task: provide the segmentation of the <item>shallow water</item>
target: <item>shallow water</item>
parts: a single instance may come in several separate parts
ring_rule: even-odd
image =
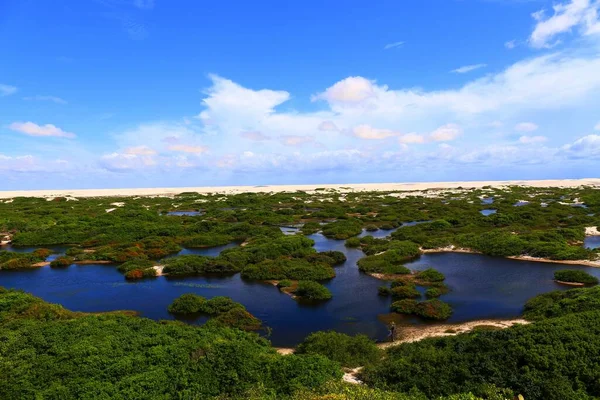
[[[497,210],[495,209],[484,209],[486,210],[481,210],[480,213],[485,216],[487,216],[492,215],[497,213]]]
[[[171,211],[166,214],[169,216],[198,216],[203,214],[202,212],[198,211]]]
[[[348,259],[345,264],[336,268],[337,277],[324,283],[333,294],[333,300],[315,305],[300,304],[271,285],[242,280],[239,274],[227,277],[189,277],[178,279],[164,277],[136,282],[127,282],[113,265],[76,265],[63,269],[42,268],[16,271],[0,271],[0,286],[23,289],[48,301],[62,304],[67,308],[78,311],[104,311],[126,309],[138,311],[142,316],[157,319],[174,319],[166,310],[168,305],[181,294],[193,292],[206,297],[228,296],[243,304],[272,330],[271,340],[275,346],[293,346],[314,331],[331,329],[350,334],[363,333],[375,339],[384,340],[387,333],[385,325],[377,319],[379,315],[388,313],[391,299],[378,296],[377,288],[385,283],[359,272],[355,262],[364,255],[360,250],[346,248],[343,241],[330,240],[319,234],[308,236],[315,241],[317,251],[338,250],[344,252]],[[537,294],[557,289],[568,289],[553,282],[553,271],[566,268],[583,269],[600,278],[600,269],[494,258],[475,254],[441,253],[424,255],[406,266],[417,270],[434,267],[446,275],[451,292],[441,298],[453,306],[454,313],[449,322],[457,322],[485,318],[508,318],[518,316],[527,300]],[[234,247],[236,243],[211,249],[186,249],[187,254],[216,255],[225,248]],[[193,322],[203,323],[205,318]],[[377,231],[383,234],[391,231]]]
[[[600,248],[600,236],[587,236],[584,242],[584,246],[587,248],[593,249]]]

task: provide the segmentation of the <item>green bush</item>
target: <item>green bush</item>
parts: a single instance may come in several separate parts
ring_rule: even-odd
[[[413,314],[416,312],[419,301],[412,299],[406,299],[400,300],[395,302],[391,304],[391,311],[402,314]]]
[[[421,297],[421,295],[414,285],[407,285],[405,286],[398,286],[391,289],[391,294],[393,298],[398,299],[404,299],[417,298]]]
[[[431,299],[433,300],[428,300],[418,303],[415,314],[422,317],[422,318],[436,320],[446,320],[451,316],[452,312],[452,308],[448,304],[441,301],[437,299]]]
[[[378,289],[378,294],[382,296],[390,296],[392,292],[390,288],[386,286],[380,286]]]
[[[287,279],[286,279],[279,281],[277,285],[278,288],[287,288],[292,286],[292,281]]]
[[[311,300],[326,300],[331,299],[332,295],[330,291],[326,287],[322,285],[317,282],[311,281],[300,281],[297,288],[294,293],[295,295],[304,299]]]
[[[301,343],[296,347],[296,354],[315,354],[322,355],[333,361],[339,362],[342,366],[352,368],[371,364],[379,360],[381,356],[381,352],[373,341],[364,335],[351,336],[333,331],[319,331],[311,334]]]
[[[444,294],[439,288],[428,288],[425,292],[425,296],[428,298],[437,298]]]
[[[206,275],[210,275],[214,274],[219,275],[229,275],[240,271],[234,264],[222,257],[215,258],[193,255],[181,255],[163,260],[164,268],[163,273],[173,276]]]
[[[368,256],[358,260],[358,266],[360,271],[367,273],[401,274],[411,274],[410,270],[401,264],[411,258],[406,256],[406,253],[399,250],[389,250],[382,254]],[[416,250],[418,251],[418,246]]]
[[[191,314],[200,312],[203,306],[206,302],[206,299],[204,297],[194,294],[188,293],[190,294],[184,294],[174,300],[168,307],[168,312],[175,314]]]
[[[577,283],[590,284],[598,284],[599,280],[595,277],[581,270],[559,270],[554,273],[554,279],[558,281]]]
[[[362,222],[358,220],[342,220],[334,222],[324,225],[322,228],[323,235],[329,238],[340,240],[344,240],[354,236],[359,235],[362,231]]]
[[[74,260],[72,257],[66,256],[62,256],[53,260],[50,264],[51,268],[62,268],[67,267],[73,264]]]
[[[581,288],[564,291],[555,291],[539,295],[529,300],[525,305],[523,314],[526,319],[533,320],[539,320],[559,317],[575,313],[600,310],[600,287],[596,286],[591,288]]]
[[[227,326],[247,331],[252,331],[261,329],[262,321],[251,314],[247,311],[241,308],[234,308],[230,310],[219,314],[215,319],[218,322]]]
[[[352,237],[348,239],[347,239],[345,243],[345,246],[351,248],[356,248],[360,247],[361,243],[360,239],[356,237]]]
[[[428,268],[428,269],[418,272],[416,278],[423,281],[428,282],[441,282],[445,280],[445,275],[440,272],[432,268]]]
[[[242,270],[242,276],[244,279],[261,280],[281,280],[285,279],[298,280],[325,280],[335,277],[335,271],[331,266],[325,263],[312,263],[305,259],[293,259],[283,257],[275,260],[266,260],[256,264],[249,265]]]

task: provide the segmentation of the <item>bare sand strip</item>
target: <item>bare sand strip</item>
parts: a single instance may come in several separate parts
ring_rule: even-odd
[[[8,199],[21,196],[30,197],[101,197],[146,196],[172,196],[184,192],[232,194],[251,192],[259,193],[304,191],[312,192],[318,189],[335,190],[342,192],[371,191],[419,191],[433,189],[482,188],[486,186],[498,187],[517,186],[540,187],[563,187],[600,186],[600,178],[588,178],[584,179],[542,180],[477,181],[390,183],[344,184],[277,185],[243,186],[184,187],[176,188],[134,188],[112,189],[84,189],[0,191],[0,198]]]
[[[418,325],[414,326],[399,326],[398,329],[401,339],[392,342],[378,343],[377,346],[382,349],[386,349],[390,347],[397,346],[406,343],[410,343],[420,341],[428,338],[439,337],[453,336],[471,331],[475,328],[483,326],[503,329],[511,327],[515,325],[525,325],[531,323],[524,319],[518,319],[502,320],[490,319],[488,320],[479,320],[453,324]],[[293,354],[294,348],[277,348],[278,353],[284,355]]]

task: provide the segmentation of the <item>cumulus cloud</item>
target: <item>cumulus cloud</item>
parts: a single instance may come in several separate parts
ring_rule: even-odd
[[[522,136],[519,138],[519,142],[523,144],[538,144],[547,141],[547,137],[543,136]]]
[[[553,5],[553,15],[548,17],[543,9],[531,15],[537,23],[529,39],[530,45],[535,48],[545,48],[552,47],[559,42],[554,38],[564,33],[571,32],[575,27],[579,30],[581,34],[586,35],[595,34],[600,32],[600,23],[598,19],[598,13],[600,9],[600,3],[596,0],[571,0],[566,2]]]
[[[358,103],[374,96],[377,89],[375,82],[359,76],[349,77],[336,83],[332,86],[325,90],[325,92],[313,96],[313,101],[320,100],[325,100],[331,103],[337,102],[344,103]],[[384,90],[388,88],[385,86]]]
[[[387,129],[377,129],[365,124],[357,126],[353,129],[353,135],[358,138],[370,140],[380,140],[395,136],[400,136],[402,133],[392,131]]]
[[[73,133],[67,132],[51,124],[41,125],[36,124],[32,122],[15,122],[9,125],[9,129],[18,132],[31,136],[40,137],[55,137],[70,138],[74,138],[77,136]]]
[[[535,123],[527,122],[521,122],[516,125],[514,129],[517,131],[522,132],[531,132],[536,131],[539,127]]]
[[[461,135],[462,131],[461,127],[455,124],[447,124],[442,126],[431,132],[429,136],[430,140],[440,142],[446,141],[450,141],[454,140]]]
[[[594,130],[599,131],[600,131],[600,122],[599,122],[595,125]]]
[[[462,74],[477,70],[483,68],[487,66],[487,64],[480,63],[482,64],[476,64],[463,66],[458,68],[451,71],[453,73],[457,73]]]
[[[52,102],[58,104],[68,104],[66,103],[68,102],[61,98],[56,96],[52,96],[36,95],[37,96],[24,97],[23,99],[27,101],[47,101]]]
[[[0,97],[7,96],[11,95],[17,92],[18,89],[16,87],[9,85],[4,84],[0,84]]]
[[[562,147],[562,151],[567,157],[575,159],[581,159],[600,158],[600,135],[592,134],[581,138],[570,144],[566,145]]]

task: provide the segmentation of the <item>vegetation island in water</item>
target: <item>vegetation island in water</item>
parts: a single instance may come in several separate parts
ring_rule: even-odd
[[[312,192],[223,194],[182,193],[171,197],[53,198],[17,198],[0,201],[0,279],[15,270],[38,268],[70,268],[74,264],[106,264],[122,273],[125,284],[150,279],[228,276],[239,274],[245,281],[265,282],[300,303],[298,307],[325,305],[335,295],[324,285],[349,266],[344,251],[317,251],[310,236],[317,232],[365,255],[352,267],[381,281],[373,296],[389,297],[391,314],[424,321],[446,321],[454,311],[442,298],[453,289],[435,266],[417,272],[405,266],[427,252],[472,252],[490,256],[567,264],[563,270],[550,273],[547,279],[584,287],[541,294],[523,304],[523,322],[502,330],[481,327],[457,335],[448,331],[441,337],[407,343],[399,326],[397,344],[381,346],[365,335],[350,336],[332,331],[313,332],[289,354],[283,355],[268,342],[269,327],[228,296],[203,297],[191,291],[175,299],[167,310],[174,315],[201,315],[207,321],[201,326],[175,321],[155,321],[134,315],[136,310],[89,313],[71,311],[10,287],[0,291],[0,398],[253,399],[510,399],[520,395],[526,399],[600,399],[600,290],[595,277],[567,265],[575,264],[600,267],[598,250],[582,246],[587,234],[597,233],[600,222],[600,190],[588,187],[572,188],[487,187],[411,192],[364,192],[317,190]],[[182,249],[205,249],[233,244],[214,256],[178,255]],[[353,383],[340,379],[352,369]]]

